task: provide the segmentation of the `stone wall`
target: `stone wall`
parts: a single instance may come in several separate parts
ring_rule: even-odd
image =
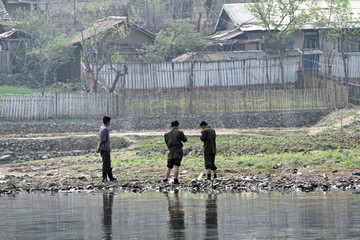
[[[129,117],[117,119],[113,119],[111,125],[111,129],[118,131],[158,130],[163,131],[170,128],[170,122],[174,120],[179,120],[181,129],[198,129],[201,121],[206,120],[213,128],[232,128],[237,129],[267,127],[298,127],[311,126],[317,123],[321,118],[329,113],[329,110],[322,110],[320,111],[307,111],[285,112],[267,112],[245,113],[204,114],[198,115],[169,115],[155,116]],[[56,123],[52,121],[45,121],[41,123],[27,123],[15,122],[13,123],[7,122],[0,124],[0,135],[19,134],[51,133],[52,134],[70,132],[97,132],[103,119],[99,119],[98,121],[82,123],[80,121],[76,123]]]

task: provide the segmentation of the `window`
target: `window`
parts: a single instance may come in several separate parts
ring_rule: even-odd
[[[319,40],[318,33],[316,32],[304,32],[304,48],[317,49],[318,47],[318,38]]]
[[[344,51],[347,52],[360,52],[360,44],[359,37],[351,36],[345,36],[342,38],[344,42]],[[339,46],[339,51],[341,51],[341,50]],[[340,46],[340,42],[339,45]]]

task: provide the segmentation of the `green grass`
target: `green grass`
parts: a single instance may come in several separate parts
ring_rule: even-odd
[[[30,95],[35,93],[35,91],[27,87],[23,87],[7,86],[0,86],[0,95]]]
[[[345,118],[356,115],[356,111],[352,111],[347,113],[344,115],[344,119]]]
[[[320,124],[319,123],[319,127],[323,127],[330,126],[333,124],[333,121],[331,117],[327,117],[329,118],[326,118],[325,122],[324,122]]]

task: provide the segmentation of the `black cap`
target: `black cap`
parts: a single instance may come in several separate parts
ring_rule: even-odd
[[[209,125],[204,121],[203,120],[200,124],[200,127]]]
[[[172,122],[171,123],[171,127],[174,127],[179,126],[179,122],[176,120]]]

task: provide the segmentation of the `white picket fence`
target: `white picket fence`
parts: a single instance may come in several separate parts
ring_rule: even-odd
[[[98,118],[104,115],[117,116],[117,103],[116,96],[112,94],[74,93],[55,93],[49,96],[24,96],[4,95],[0,96],[0,120],[10,120],[14,121],[33,120],[45,120],[51,118],[79,118],[83,119]]]
[[[219,86],[223,87],[248,85],[269,84],[281,83],[281,71],[279,58],[269,58],[268,63],[268,71],[269,79],[267,83],[266,74],[266,60],[263,58],[259,59],[248,59],[232,61],[206,62],[194,62],[193,72],[191,69],[191,62],[177,63],[171,63],[171,62],[155,64],[135,64],[137,63],[128,64],[128,73],[125,77],[125,89],[145,89],[168,88],[190,87],[190,75],[193,74],[193,87],[208,87]],[[301,58],[296,56],[285,58],[284,65],[284,74],[286,83],[294,83],[297,78],[296,74],[299,68]],[[109,65],[105,65],[100,71],[99,76],[99,80],[108,87],[111,87],[116,75],[115,71],[111,70]],[[122,71],[122,65],[116,65],[115,68]],[[117,87],[121,88],[121,84],[119,80]]]

